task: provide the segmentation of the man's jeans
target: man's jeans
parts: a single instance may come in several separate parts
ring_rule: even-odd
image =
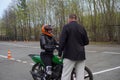
[[[85,60],[81,61],[73,61],[65,58],[63,61],[63,65],[62,76],[61,80],[71,80],[71,73],[74,67],[75,67],[75,68],[76,72],[75,70],[76,74],[76,80],[84,80],[84,72],[85,64]]]

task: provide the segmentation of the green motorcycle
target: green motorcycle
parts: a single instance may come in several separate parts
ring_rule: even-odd
[[[29,55],[31,58],[35,63],[32,68],[31,73],[34,80],[43,80],[44,75],[46,71],[45,70],[45,66],[42,60],[41,59],[40,55],[36,54],[29,54]],[[52,69],[52,75],[48,77],[47,76],[47,80],[61,80],[61,76],[63,65],[63,59],[61,59],[56,55],[54,55],[52,59],[53,64]],[[89,68],[85,66],[85,78],[84,76],[85,80],[93,80],[93,76],[92,73]],[[74,68],[71,75],[71,80],[75,80],[76,75],[75,72],[75,68]]]

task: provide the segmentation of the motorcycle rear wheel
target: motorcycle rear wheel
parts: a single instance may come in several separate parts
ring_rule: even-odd
[[[93,75],[90,69],[86,66],[85,67],[85,74],[84,79],[87,80],[93,80]],[[71,80],[75,80],[76,76],[75,71],[75,69],[73,69],[71,77]]]

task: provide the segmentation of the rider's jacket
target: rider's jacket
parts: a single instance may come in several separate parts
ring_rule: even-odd
[[[50,36],[43,34],[40,36],[40,43],[41,49],[45,50],[45,52],[53,52],[53,51],[55,47],[55,45],[58,45],[54,37],[52,36]]]

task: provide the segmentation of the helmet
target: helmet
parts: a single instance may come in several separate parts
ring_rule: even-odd
[[[44,27],[45,31],[52,30],[52,26],[50,25],[45,25]]]
[[[48,32],[48,30],[52,30],[52,29],[51,25],[43,25],[41,30],[42,30],[43,35],[44,34],[52,37],[53,35],[53,34]]]

